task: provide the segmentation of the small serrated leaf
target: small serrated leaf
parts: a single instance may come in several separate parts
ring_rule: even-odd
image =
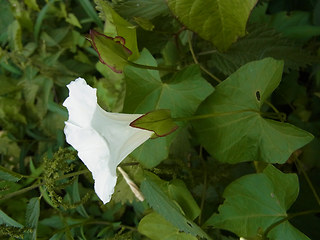
[[[3,225],[10,226],[19,228],[23,228],[23,225],[17,222],[6,214],[1,210],[0,211],[0,225],[5,224]]]
[[[38,222],[40,214],[40,201],[39,197],[31,198],[27,206],[26,213],[26,227],[31,228],[32,230],[32,232],[26,232],[24,236],[24,239],[26,240],[30,240],[37,239],[37,230]]]
[[[7,181],[14,182],[20,181],[19,180],[23,177],[20,174],[16,173],[5,168],[1,166],[0,167],[0,179]]]
[[[36,198],[31,198],[27,206],[26,213],[26,226],[32,228],[36,228],[38,223],[38,221],[40,214],[40,201],[39,197],[34,197]]]

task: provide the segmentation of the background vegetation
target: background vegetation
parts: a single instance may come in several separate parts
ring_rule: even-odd
[[[235,181],[258,194],[255,200],[264,204],[265,196],[259,191],[274,191],[284,202],[281,211],[290,212],[290,227],[288,222],[282,223],[280,231],[267,236],[271,239],[309,239],[320,239],[320,200],[317,194],[320,190],[320,143],[319,139],[320,119],[320,66],[319,62],[320,0],[299,1],[295,0],[259,0],[251,12],[244,33],[229,42],[215,38],[214,30],[189,31],[199,29],[202,19],[195,16],[188,22],[182,19],[178,8],[174,8],[174,2],[159,0],[68,1],[50,0],[0,0],[0,191],[0,239],[196,239],[200,237],[227,240],[250,236],[254,239],[262,239],[267,227],[284,219],[286,215],[268,221],[265,228],[244,232],[224,223],[224,218],[229,219],[220,207],[220,215],[214,215],[226,197],[235,209],[229,209],[231,216],[241,216],[240,225],[250,217],[237,211],[244,207],[249,216],[254,203],[232,194],[240,190],[234,185],[228,185]],[[144,202],[138,202],[120,175],[112,201],[104,206],[93,191],[93,180],[73,149],[66,143],[63,128],[68,115],[62,103],[68,95],[66,84],[78,77],[84,77],[90,85],[98,89],[98,100],[101,107],[111,112],[143,113],[159,108],[169,108],[175,117],[187,117],[194,114],[200,103],[213,92],[216,86],[247,63],[267,57],[284,61],[284,72],[279,86],[262,107],[263,112],[276,112],[273,117],[290,123],[313,134],[314,139],[282,162],[266,161],[280,164],[270,165],[264,170],[266,163],[225,160],[220,161],[226,153],[217,156],[214,147],[197,135],[200,125],[186,123],[173,135],[148,141],[127,158],[122,166],[140,187],[146,198]],[[120,21],[108,7],[112,7],[119,15],[131,24],[138,41],[135,61],[140,55],[139,64],[173,66],[182,71],[175,75],[166,71],[159,71],[160,83],[147,83],[155,71],[135,68],[129,65],[123,74],[118,74],[99,62],[98,55],[85,38],[91,28],[109,34]],[[177,91],[169,92],[159,103],[144,97],[151,91],[161,94],[165,84],[183,83]],[[170,97],[181,90],[183,96],[172,101]],[[255,78],[263,78],[273,69],[267,69]],[[250,88],[250,81],[243,80],[243,86]],[[197,112],[205,111],[206,102]],[[289,138],[280,144],[292,142]],[[232,200],[240,204],[238,209]],[[230,13],[234,10],[230,4]],[[260,101],[260,92],[256,97]],[[251,186],[256,181],[258,186]]]

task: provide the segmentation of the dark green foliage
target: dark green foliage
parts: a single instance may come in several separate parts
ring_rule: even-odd
[[[220,240],[234,240],[243,237],[249,240],[320,239],[318,228],[320,221],[319,177],[320,135],[320,41],[320,1],[276,0],[75,0],[68,1],[12,0],[0,0],[0,239],[38,239],[185,240],[207,239]],[[123,176],[119,176],[111,201],[104,206],[94,191],[94,183],[91,175],[72,148],[66,142],[63,130],[69,114],[62,104],[68,95],[66,85],[78,77],[85,78],[89,85],[96,88],[99,105],[107,111],[144,114],[161,109],[158,116],[143,119],[167,123],[162,126],[142,122],[142,128],[150,129],[167,136],[148,140],[123,161],[120,165],[144,196],[145,201],[139,201]],[[101,41],[97,53],[86,38],[90,31],[106,35],[111,42]],[[99,61],[99,53],[104,62],[121,70],[114,72]],[[126,48],[133,54],[122,53]]]
[[[271,57],[280,60],[284,60],[285,64],[284,68],[285,72],[289,72],[291,70],[297,70],[301,67],[305,67],[319,60],[320,57],[312,56],[308,49],[303,49],[301,44],[296,43],[289,39],[284,37],[273,29],[260,25],[254,25],[247,28],[248,33],[246,36],[240,39],[229,48],[228,51],[222,53],[214,50],[210,55],[211,59],[208,64],[216,68],[227,76],[231,74],[241,66],[251,61],[262,59],[267,57]]]

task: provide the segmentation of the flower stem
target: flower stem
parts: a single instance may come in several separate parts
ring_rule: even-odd
[[[164,71],[173,72],[177,72],[178,70],[178,69],[173,67],[167,66],[152,66],[139,64],[129,61],[127,61],[128,64],[134,67],[144,69],[153,70]]]
[[[314,213],[320,213],[320,210],[307,210],[309,211],[297,212],[299,213],[288,214],[288,216],[287,217],[280,220],[274,223],[267,228],[264,232],[262,236],[262,240],[266,240],[268,239],[267,236],[269,233],[269,232],[282,223],[287,221],[298,216],[306,215]]]

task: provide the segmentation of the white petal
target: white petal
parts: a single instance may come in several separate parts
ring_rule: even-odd
[[[95,190],[100,199],[105,203],[109,201],[113,192],[116,181],[116,167],[122,160],[136,148],[150,138],[153,132],[141,129],[130,127],[129,124],[142,115],[138,114],[130,114],[110,113],[103,110],[97,103],[96,90],[87,85],[84,79],[79,78],[68,85],[69,91],[69,96],[66,100],[63,105],[67,107],[69,113],[69,117],[64,130],[67,142],[73,146],[78,152],[78,156],[92,173],[95,181]]]

